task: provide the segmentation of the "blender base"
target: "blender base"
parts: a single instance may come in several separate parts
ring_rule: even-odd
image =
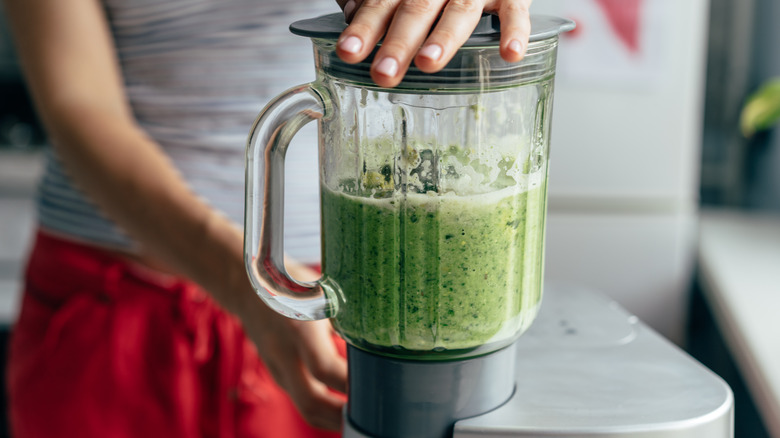
[[[456,421],[491,411],[509,400],[514,391],[516,352],[513,344],[508,347],[482,356],[462,360],[440,361],[418,361],[398,359],[375,355],[352,346],[348,346],[349,387],[346,424],[350,424],[350,434],[345,430],[344,436],[370,436],[388,438],[443,438],[452,436],[452,428]]]

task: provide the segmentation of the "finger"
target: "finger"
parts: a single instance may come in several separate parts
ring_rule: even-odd
[[[363,0],[339,0],[345,4],[342,7],[346,22],[350,23],[356,12],[361,6]]]
[[[415,57],[415,65],[424,72],[433,73],[442,69],[451,59],[457,51],[469,37],[479,21],[482,11],[482,3],[477,0],[462,0],[455,2],[449,2],[445,7],[440,19],[432,33],[428,37],[424,44]]]
[[[399,6],[380,48],[376,54],[371,69],[371,77],[378,85],[386,87],[393,87],[401,82],[412,60],[443,7],[445,0],[404,0]]]
[[[287,391],[300,413],[309,424],[317,428],[337,431],[341,429],[343,408],[346,401],[344,397],[330,391],[324,384],[313,377],[301,362],[300,367],[294,373],[286,373],[282,379],[286,384],[282,386]]]
[[[360,8],[356,8],[350,24],[341,34],[336,46],[337,55],[344,61],[348,63],[358,63],[368,56],[382,37],[392,18],[397,6],[401,0],[363,0]]]
[[[503,0],[498,10],[499,19],[501,24],[501,30],[500,53],[503,59],[508,62],[519,62],[524,56],[527,48],[529,35],[531,31],[530,16],[529,10],[531,2],[530,0]]]
[[[345,22],[349,23],[354,15],[354,14],[360,7],[362,0],[336,0],[337,3],[342,10],[344,14]]]
[[[347,372],[347,362],[339,353],[331,333],[331,327],[328,321],[306,322],[312,326],[312,332],[301,338],[301,351],[302,359],[312,376],[334,390],[344,393],[346,392]]]
[[[299,412],[308,423],[315,427],[332,430],[340,430],[342,410],[347,398],[330,390],[326,385],[314,378],[305,365],[298,352],[298,348],[293,344],[289,344],[279,345],[274,350],[274,354],[264,358],[263,362],[276,383],[287,393]]]

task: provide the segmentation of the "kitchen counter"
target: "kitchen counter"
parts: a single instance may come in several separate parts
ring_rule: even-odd
[[[701,217],[699,247],[700,279],[704,295],[711,307],[713,314],[767,428],[772,437],[780,438],[780,318],[778,314],[780,307],[780,214],[725,210],[704,210]]]

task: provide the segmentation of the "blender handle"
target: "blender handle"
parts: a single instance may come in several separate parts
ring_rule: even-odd
[[[300,128],[309,122],[325,118],[332,109],[329,92],[314,82],[292,88],[277,97],[266,106],[254,122],[247,146],[246,167],[244,258],[245,267],[253,287],[263,301],[280,314],[297,320],[316,320],[335,316],[338,309],[338,286],[325,276],[316,281],[306,282],[293,279],[287,272],[284,263],[283,236],[284,203],[284,162],[287,149],[292,138]]]

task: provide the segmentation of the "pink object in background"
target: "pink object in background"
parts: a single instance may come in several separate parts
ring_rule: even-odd
[[[595,0],[606,16],[608,22],[618,38],[623,42],[631,53],[638,53],[640,50],[639,43],[640,27],[640,11],[644,0]]]

